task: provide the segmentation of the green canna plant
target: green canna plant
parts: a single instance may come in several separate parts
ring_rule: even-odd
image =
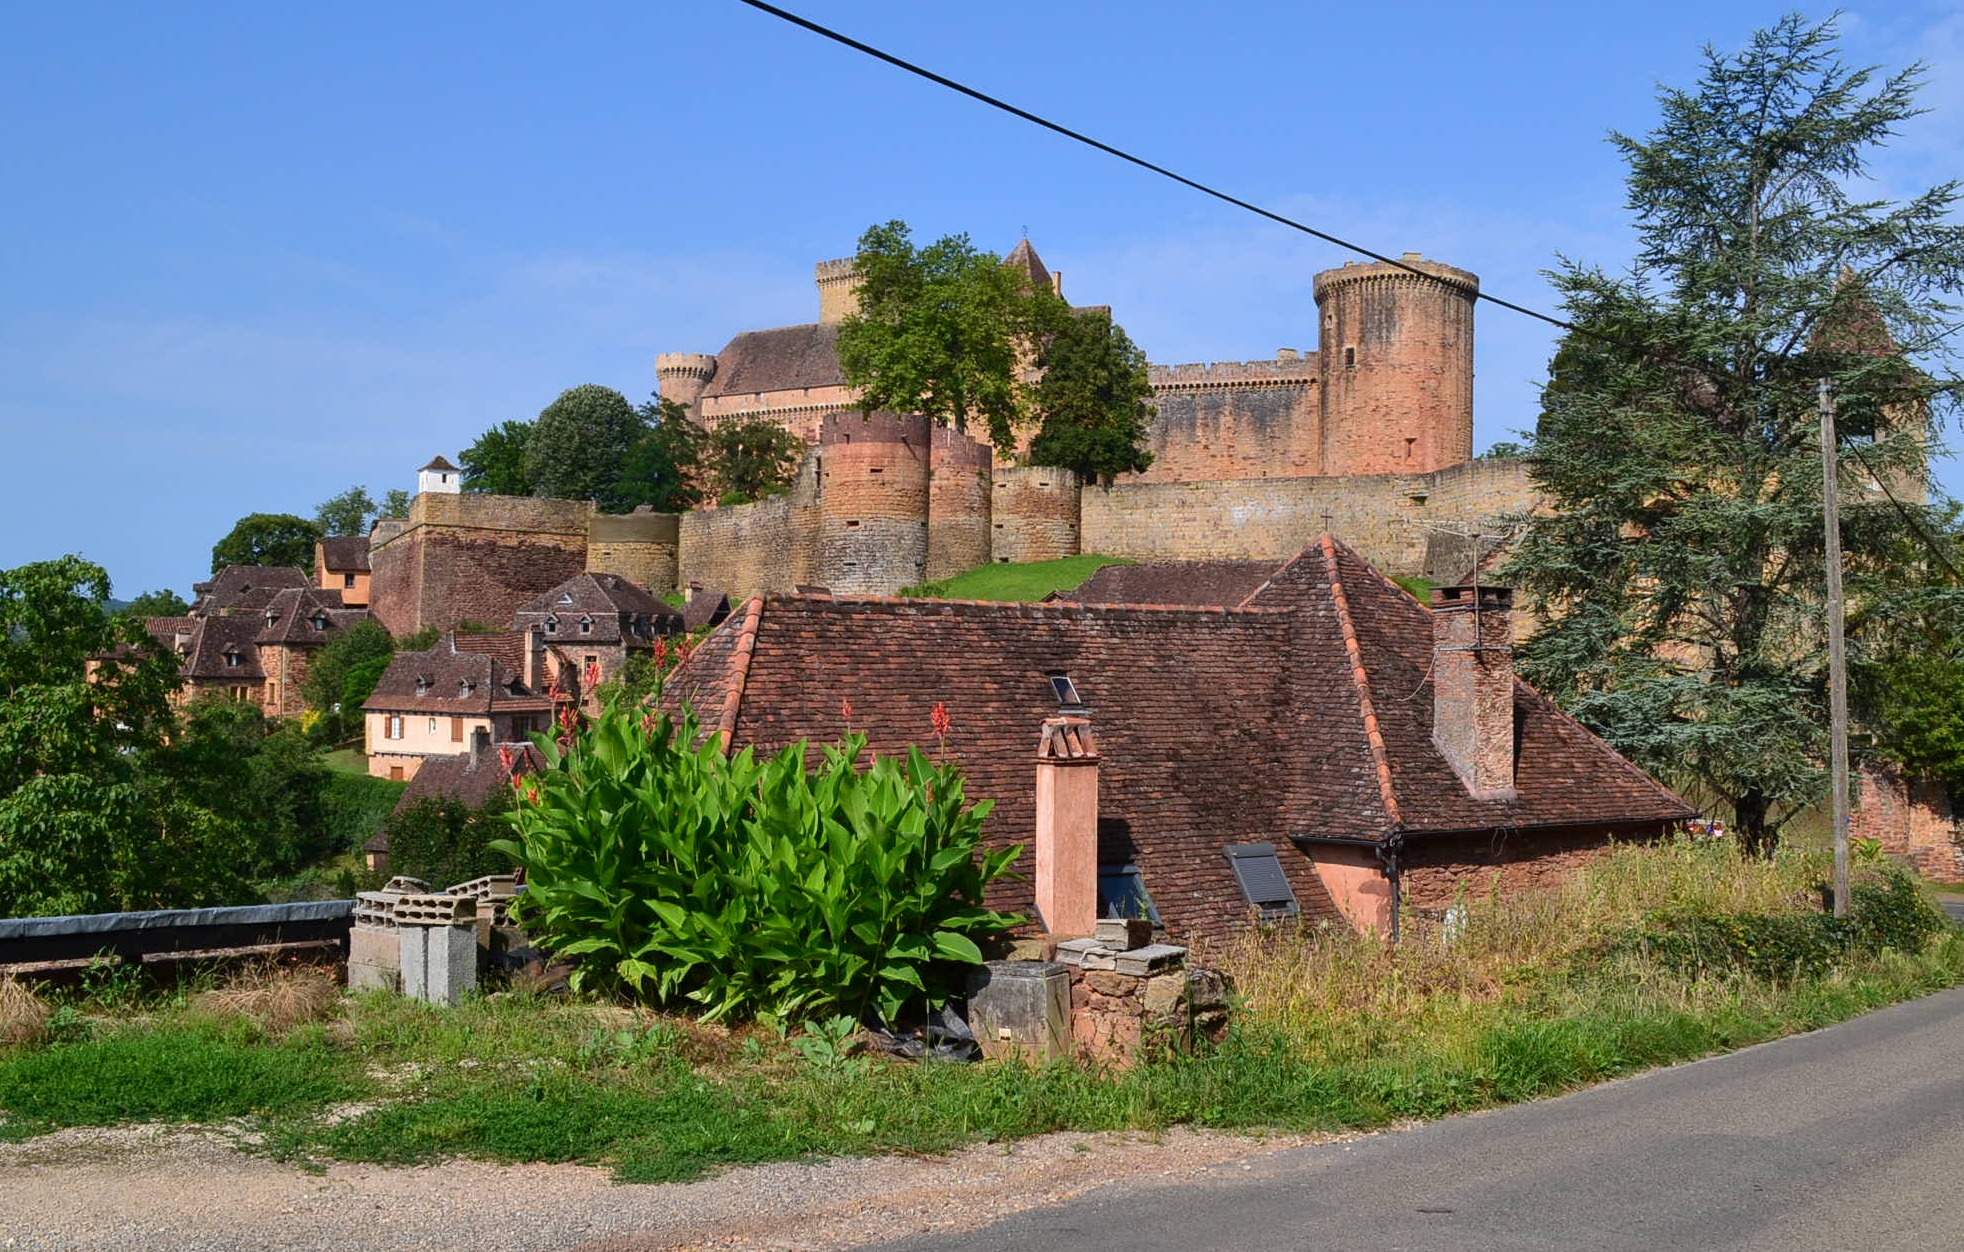
[[[1007,873],[1022,848],[981,849],[981,828],[991,802],[966,805],[960,772],[911,748],[906,757],[866,757],[864,736],[849,735],[808,768],[804,741],[760,761],[750,748],[727,758],[686,707],[676,718],[612,706],[563,744],[538,736],[544,768],[518,780],[519,799],[509,817],[516,837],[494,845],[525,867],[527,885],[516,914],[541,947],[580,959],[574,985],[671,1005],[694,1001],[707,1019],[757,1017],[810,1022],[844,1014],[893,1022],[908,1003],[937,1007],[956,989],[965,968],[983,960],[979,942],[1025,920],[983,907],[984,887]]]

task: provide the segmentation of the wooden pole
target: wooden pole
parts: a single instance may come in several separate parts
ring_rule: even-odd
[[[1817,384],[1824,488],[1823,499],[1829,659],[1834,896],[1833,909],[1835,917],[1846,917],[1849,903],[1849,818],[1848,723],[1841,549],[1838,518],[1837,485],[1837,450],[1833,388],[1831,380],[1823,376]]]

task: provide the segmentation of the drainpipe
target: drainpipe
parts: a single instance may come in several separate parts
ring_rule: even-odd
[[[1382,840],[1356,837],[1313,835],[1305,834],[1290,836],[1292,843],[1302,844],[1358,847],[1371,849],[1380,862],[1389,881],[1391,910],[1391,940],[1395,946],[1400,940],[1400,931],[1402,855],[1405,848],[1405,835],[1403,831],[1395,831]]]

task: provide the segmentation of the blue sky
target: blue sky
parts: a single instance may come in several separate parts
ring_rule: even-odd
[[[0,568],[76,550],[109,567],[120,595],[204,577],[210,545],[247,511],[302,512],[345,486],[405,487],[432,453],[455,454],[489,424],[533,415],[566,386],[597,381],[645,399],[660,350],[715,351],[737,330],[813,319],[812,262],[848,253],[868,223],[899,217],[926,237],[959,230],[1002,252],[1026,229],[1078,303],[1107,303],[1155,361],[1239,360],[1315,344],[1311,276],[1345,255],[859,57],[727,0],[626,5],[11,6],[0,28],[0,172],[0,431],[12,465],[0,503]],[[1364,5],[798,0],[799,11],[1185,172],[1388,253],[1417,250],[1480,273],[1488,290],[1536,307],[1552,304],[1540,271],[1559,253],[1619,265],[1631,249],[1618,165],[1604,131],[1649,129],[1657,83],[1691,84],[1703,42],[1731,49],[1782,10],[1717,0],[1625,6],[1384,2]],[[1842,19],[1852,60],[1932,63],[1929,106],[1876,167],[1882,193],[1916,190],[1964,168],[1964,7],[1955,1],[1856,7]],[[1546,328],[1483,305],[1476,352],[1478,446],[1530,424],[1551,341]],[[1939,477],[1964,492],[1964,471],[1947,461]]]

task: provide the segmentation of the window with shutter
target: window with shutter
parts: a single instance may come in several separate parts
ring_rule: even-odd
[[[1231,845],[1224,849],[1245,898],[1258,912],[1263,921],[1276,920],[1298,916],[1299,908],[1273,845],[1268,843]]]

